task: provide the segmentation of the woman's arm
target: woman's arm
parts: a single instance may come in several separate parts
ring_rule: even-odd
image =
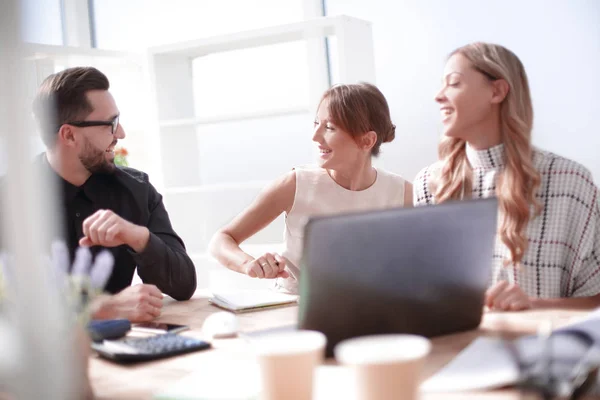
[[[574,309],[593,309],[600,306],[600,295],[594,295],[596,296],[582,297],[543,299],[544,298],[531,299],[532,308],[551,308]]]
[[[289,213],[294,201],[296,186],[296,176],[295,171],[291,171],[275,181],[263,190],[250,206],[214,235],[209,245],[209,251],[221,264],[234,271],[262,278],[273,278],[279,276],[286,277],[288,273],[284,271],[285,262],[279,255],[268,253],[255,260],[252,256],[242,251],[239,245],[247,239],[263,229],[273,221],[283,212]]]
[[[411,183],[407,181],[406,181],[404,185],[404,207],[412,207],[413,205],[413,187]]]
[[[580,310],[593,309],[600,306],[600,294],[591,296],[583,297],[557,298],[536,298],[530,297],[516,284],[505,281],[499,281],[486,292],[485,304],[492,310],[507,311],[517,311],[534,308],[537,309],[549,308],[568,309],[576,309]]]

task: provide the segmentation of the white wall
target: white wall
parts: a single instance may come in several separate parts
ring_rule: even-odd
[[[600,183],[600,133],[596,119],[600,113],[600,0],[512,0],[492,1],[470,0],[327,0],[327,15],[344,14],[373,21],[377,83],[388,99],[397,128],[395,141],[382,147],[382,163],[386,168],[412,179],[420,169],[436,159],[436,148],[441,130],[438,108],[432,99],[439,86],[446,55],[459,46],[475,41],[488,41],[504,45],[516,53],[524,64],[530,80],[535,114],[534,144],[581,162],[593,172],[596,183]]]

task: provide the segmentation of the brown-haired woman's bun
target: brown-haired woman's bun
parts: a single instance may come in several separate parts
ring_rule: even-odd
[[[396,126],[394,125],[393,124],[390,130],[389,130],[387,135],[383,138],[383,143],[387,143],[392,142],[395,138],[395,132]]]

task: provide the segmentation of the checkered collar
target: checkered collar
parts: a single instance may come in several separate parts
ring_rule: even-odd
[[[466,155],[469,162],[473,168],[486,169],[495,169],[504,166],[505,162],[504,158],[504,145],[500,144],[484,150],[477,150],[473,148],[467,143],[466,148]]]

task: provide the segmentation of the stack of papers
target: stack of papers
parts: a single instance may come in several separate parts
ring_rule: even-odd
[[[276,292],[268,289],[266,290],[248,290],[224,292],[219,292],[213,293],[213,297],[209,301],[216,306],[237,313],[241,313],[297,304],[298,296]]]

